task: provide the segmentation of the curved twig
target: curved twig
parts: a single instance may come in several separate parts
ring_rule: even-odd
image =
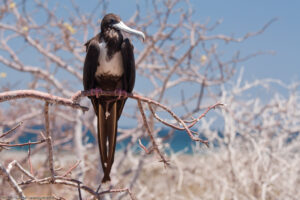
[[[15,99],[26,98],[32,98],[42,100],[51,103],[58,104],[71,107],[76,109],[80,109],[87,112],[88,108],[79,104],[75,102],[70,99],[60,97],[52,95],[47,93],[34,90],[17,90],[15,91],[9,91],[0,93],[0,103],[3,102]]]

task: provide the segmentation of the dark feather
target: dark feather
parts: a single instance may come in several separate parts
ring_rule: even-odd
[[[83,80],[84,90],[88,90],[92,89],[96,87],[95,76],[98,64],[98,58],[100,54],[100,50],[98,42],[96,40],[92,40],[88,42],[87,50],[87,54],[85,59],[83,73]]]
[[[135,82],[135,78],[136,74],[135,67],[134,55],[133,50],[134,50],[133,46],[127,37],[123,42],[121,48],[121,52],[123,60],[124,72],[123,85],[124,83],[124,90],[125,90],[130,93],[132,92]]]
[[[109,106],[111,106],[109,110],[107,111],[111,114],[107,117],[105,116],[106,108],[102,106],[104,105],[98,106],[99,111],[98,120],[98,143],[100,152],[101,162],[104,174],[104,176],[101,182],[105,182],[110,181],[110,173],[112,165],[114,161],[114,156],[116,143],[117,129],[117,115],[116,102],[114,102]],[[108,142],[108,148],[107,145],[107,140]]]
[[[122,81],[123,81],[123,90],[124,90],[129,93],[131,93],[133,89],[135,82],[135,76],[136,74],[135,69],[135,65],[133,49],[134,49],[128,38],[126,38],[123,42],[121,48],[122,60],[123,58],[124,73]],[[127,98],[124,99],[118,102],[117,110],[118,114],[118,119],[119,119],[122,113]]]

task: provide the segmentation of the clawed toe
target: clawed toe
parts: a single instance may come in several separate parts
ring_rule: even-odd
[[[115,95],[117,96],[118,95],[117,101],[118,100],[119,100],[123,97],[127,95],[127,92],[123,90],[118,89],[116,90],[115,91]]]
[[[99,98],[99,93],[101,96],[102,92],[102,89],[100,88],[96,88],[95,90],[96,98]]]

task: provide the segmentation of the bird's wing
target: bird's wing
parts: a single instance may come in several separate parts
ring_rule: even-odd
[[[88,40],[84,45],[86,48],[86,52],[88,52],[88,50],[89,46],[92,41],[97,41],[97,38],[100,38],[100,34],[97,34],[96,36]]]
[[[123,90],[130,93],[132,92],[135,82],[135,74],[136,76],[135,68],[134,51],[133,53],[134,48],[130,41],[126,38],[123,42],[121,46],[121,51],[123,62],[124,71],[123,80]],[[117,111],[117,119],[119,119],[121,115],[126,99],[123,100],[119,101],[118,100]]]
[[[91,39],[85,44],[87,48],[87,52],[84,64],[83,75],[83,80],[84,90],[87,90],[94,89],[96,86],[95,74],[97,69],[98,64],[98,60],[100,53],[100,48],[98,42],[95,40]],[[98,104],[96,98],[91,98],[92,103],[96,114],[98,114],[98,108],[96,104]]]
[[[88,45],[87,48],[87,52],[84,64],[83,75],[83,80],[84,90],[89,90],[95,88],[95,74],[97,69],[98,63],[98,58],[100,54],[100,48],[98,42],[95,40],[91,40]]]
[[[130,41],[126,38],[123,42],[121,47],[121,51],[123,60],[124,72],[124,78],[123,83],[125,87],[124,89],[128,92],[131,93],[133,89],[135,82],[135,78],[136,74],[135,70],[135,66],[134,51],[133,53],[134,48]]]

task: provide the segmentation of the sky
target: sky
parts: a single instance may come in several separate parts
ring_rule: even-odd
[[[258,51],[275,51],[274,55],[265,55],[259,56],[246,62],[242,63],[245,71],[244,76],[244,80],[248,81],[252,81],[258,78],[274,78],[279,79],[287,83],[300,80],[300,63],[299,59],[300,49],[300,14],[299,10],[300,6],[300,0],[281,1],[275,0],[253,0],[249,1],[231,0],[211,0],[207,1],[199,0],[189,0],[194,10],[193,19],[202,23],[210,19],[212,24],[216,21],[222,19],[223,23],[217,27],[214,33],[219,34],[233,35],[239,37],[249,32],[254,32],[258,30],[269,21],[274,18],[278,19],[261,35],[251,38],[241,44],[237,44],[243,55],[254,53]],[[136,7],[136,0],[118,1],[120,0],[111,0],[106,12],[118,13],[125,22],[129,19],[135,11]],[[91,10],[92,3],[88,4],[84,1],[78,0],[79,5],[87,12]],[[11,71],[7,69],[0,69],[0,73]],[[234,50],[226,47],[226,51],[232,51]],[[147,5],[149,1],[140,1]],[[5,81],[0,79],[0,84]]]
[[[256,32],[272,19],[277,18],[278,20],[274,23],[261,35],[251,38],[239,46],[241,50],[244,54],[260,51],[274,51],[276,54],[259,56],[253,59],[243,63],[245,80],[252,81],[258,78],[274,78],[279,79],[287,83],[300,80],[300,63],[299,59],[300,55],[300,14],[299,10],[300,6],[300,1],[296,0],[283,1],[273,0],[253,0],[249,1],[233,0],[191,0],[190,2],[194,9],[194,19],[204,22],[209,19],[212,22],[222,19],[223,23],[216,29],[216,33],[219,33],[237,36],[242,36],[248,32]],[[121,1],[113,0],[108,7],[108,12],[118,13],[126,21],[132,14],[135,10],[135,1]]]

